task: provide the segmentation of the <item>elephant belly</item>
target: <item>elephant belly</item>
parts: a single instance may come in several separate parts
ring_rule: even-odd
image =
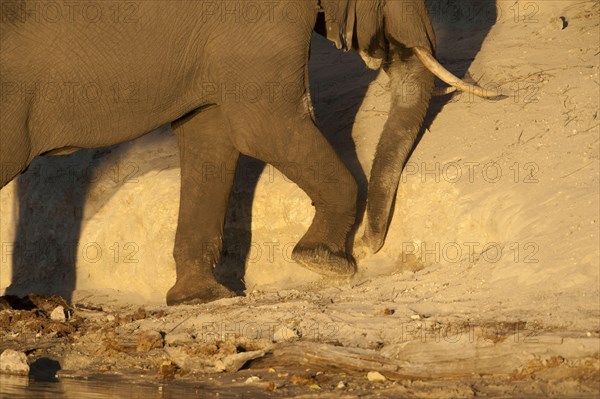
[[[3,26],[2,49],[3,102],[20,103],[16,115],[8,115],[13,119],[19,119],[29,137],[32,156],[64,147],[86,148],[111,145],[134,139],[199,107],[213,103],[205,95],[216,92],[218,100],[236,103],[240,93],[231,94],[232,82],[242,87],[242,100],[258,86],[266,99],[271,96],[273,82],[293,82],[302,69],[317,9],[309,2],[301,2],[300,15],[309,15],[301,22],[284,19],[286,8],[283,3],[258,2],[275,9],[257,22],[253,20],[234,20],[228,13],[223,16],[206,11],[207,1],[188,1],[165,7],[172,2],[149,1],[138,3],[132,24],[106,17],[93,24],[75,21],[70,23],[47,23],[25,19],[15,19],[15,27]],[[266,35],[273,37],[271,41],[265,40]]]

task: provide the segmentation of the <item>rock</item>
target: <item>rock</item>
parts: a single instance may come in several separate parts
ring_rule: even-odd
[[[336,389],[345,389],[347,386],[345,382],[341,381],[337,384]]]
[[[262,357],[265,355],[265,351],[261,350],[253,351],[243,352],[227,356],[225,358],[221,359],[215,361],[215,367],[220,371],[235,372],[241,369],[248,361]]]
[[[285,326],[281,326],[276,329],[273,334],[272,340],[275,342],[283,342],[297,340],[300,336],[298,331],[291,328]]]
[[[86,356],[82,354],[76,352],[72,352],[63,357],[60,366],[62,370],[82,370],[86,368],[92,366],[93,360],[90,356]]]
[[[251,376],[243,383],[248,384],[256,383],[261,381],[261,378],[257,376]]]
[[[6,349],[0,356],[0,372],[4,372],[13,374],[28,375],[30,370],[25,353],[17,351],[10,349]]]
[[[567,20],[564,16],[559,16],[561,17],[554,17],[550,19],[549,24],[552,30],[562,30],[566,29],[568,25],[568,21]]]
[[[26,298],[34,307],[41,310],[45,313],[49,315],[58,307],[62,307],[64,312],[70,308],[66,300],[60,296],[56,295],[48,296],[35,294],[31,293]]]
[[[370,371],[372,372],[368,372],[367,377],[368,380],[372,382],[383,382],[387,381],[387,378],[380,373],[376,371]]]
[[[197,354],[189,354],[184,347],[166,347],[165,350],[170,360],[181,369],[187,372],[217,372],[214,363],[210,358]]]
[[[112,369],[112,365],[108,364],[102,364],[98,367],[98,371],[101,372],[108,372]]]
[[[132,321],[135,321],[145,319],[147,316],[145,309],[140,307],[138,310],[131,315],[132,319]]]
[[[137,344],[137,349],[136,347],[137,352],[146,352],[153,349],[163,348],[163,337],[159,332],[151,330],[147,330],[142,332],[138,337]]]
[[[173,334],[167,334],[165,337],[165,345],[168,346],[173,346],[184,345],[193,342],[193,340],[192,336],[188,333],[175,333]]]
[[[293,374],[290,378],[290,383],[294,385],[310,385],[315,384],[315,380],[313,376],[308,374]]]
[[[114,315],[107,315],[106,318],[109,323],[112,322],[114,322],[116,319]]]
[[[268,391],[272,391],[270,392],[276,391],[279,387],[280,389],[281,385],[276,385],[273,381],[269,381],[271,382],[268,382],[266,387],[264,388]]]
[[[65,310],[63,306],[58,306],[53,309],[53,310],[50,315],[50,319],[54,321],[63,322],[67,321],[66,320]]]
[[[168,360],[164,360],[161,364],[159,368],[159,374],[162,378],[167,379],[173,379],[175,378],[175,374],[177,370],[177,366],[172,362]]]

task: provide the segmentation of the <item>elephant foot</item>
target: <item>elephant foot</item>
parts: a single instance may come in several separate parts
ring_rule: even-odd
[[[367,228],[362,238],[362,242],[364,246],[368,247],[373,254],[379,252],[383,246],[385,242],[386,230],[378,229]]]
[[[236,294],[222,285],[214,281],[214,277],[198,276],[187,276],[184,278],[178,278],[174,286],[168,291],[166,299],[168,306],[183,304],[198,304],[211,302],[219,299],[235,297]]]
[[[356,266],[352,257],[341,251],[337,252],[333,252],[324,245],[318,245],[310,247],[301,245],[297,245],[292,252],[292,259],[304,267],[319,274],[326,276],[338,277],[343,276],[351,276],[355,274],[356,270]]]
[[[354,245],[353,252],[353,256],[356,261],[359,262],[368,257],[371,253],[370,248],[364,240],[364,238],[360,238]]]

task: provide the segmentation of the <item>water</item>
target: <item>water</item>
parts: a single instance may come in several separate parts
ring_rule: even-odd
[[[228,387],[215,383],[184,384],[173,382],[163,384],[142,382],[138,383],[132,383],[103,376],[86,380],[78,379],[64,379],[53,381],[41,381],[26,377],[4,375],[0,375],[0,399],[95,399],[118,398],[146,399],[216,398],[238,399],[251,398],[262,398],[270,396],[263,389],[237,385]]]

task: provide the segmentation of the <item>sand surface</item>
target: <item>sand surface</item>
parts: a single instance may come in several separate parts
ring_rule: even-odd
[[[316,391],[355,396],[376,388],[383,396],[438,397],[546,397],[595,397],[599,392],[599,274],[599,31],[600,8],[595,1],[530,1],[499,1],[496,9],[483,2],[469,5],[443,1],[433,13],[438,36],[438,57],[452,72],[488,87],[499,87],[509,98],[495,103],[459,94],[434,99],[425,131],[404,172],[386,245],[376,256],[356,248],[359,271],[350,281],[325,281],[290,261],[289,253],[310,223],[314,210],[305,194],[271,167],[246,158],[241,163],[226,226],[225,255],[217,274],[245,296],[201,306],[164,307],[164,297],[175,278],[172,250],[177,213],[179,182],[178,155],[173,134],[167,126],[134,142],[103,150],[85,151],[66,157],[36,160],[27,172],[0,192],[1,235],[0,292],[21,295],[31,292],[60,295],[71,300],[71,317],[63,323],[49,320],[51,309],[0,311],[1,348],[28,350],[30,363],[43,356],[59,360],[63,376],[98,373],[204,382],[208,373],[238,381],[242,393],[250,385],[266,394],[316,395]],[[389,107],[386,75],[367,70],[357,54],[340,54],[321,38],[315,38],[311,63],[312,95],[319,124],[359,181],[364,194],[373,153]],[[233,373],[242,353],[257,355],[248,370]],[[386,382],[368,382],[367,372],[376,370],[386,377]],[[52,300],[43,299],[29,307],[40,309]],[[152,344],[151,334],[146,331],[160,333],[160,343]],[[248,385],[243,382],[254,374],[262,379]],[[336,390],[340,380],[348,386]]]

